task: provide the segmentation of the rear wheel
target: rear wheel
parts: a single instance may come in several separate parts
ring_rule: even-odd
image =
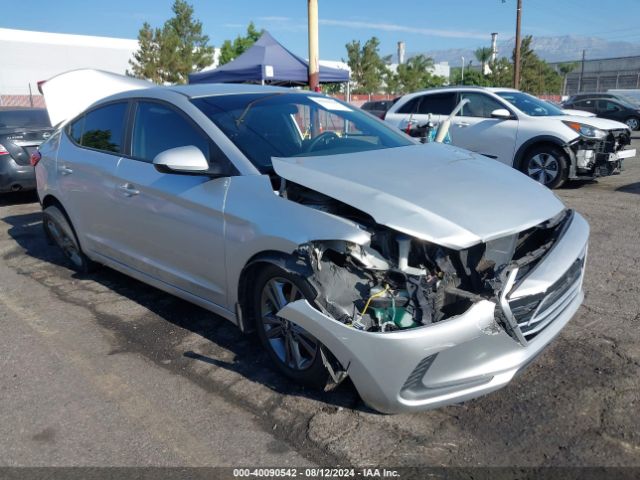
[[[254,282],[253,307],[257,329],[260,339],[268,354],[279,370],[296,382],[316,388],[324,388],[330,375],[322,362],[321,343],[302,327],[276,315],[285,305],[296,300],[305,299],[312,304],[314,296],[312,288],[304,278],[288,272],[274,265],[270,265],[259,272]]]
[[[640,129],[640,119],[636,117],[629,117],[625,122],[626,125],[633,131]]]
[[[71,223],[59,207],[53,205],[44,209],[43,214],[43,223],[46,234],[62,251],[69,261],[73,269],[84,274],[88,273],[95,269],[96,264],[92,261],[83,253]]]
[[[521,171],[529,176],[529,177],[550,188],[557,188],[563,185],[567,179],[568,173],[568,162],[566,154],[556,147],[549,145],[541,145],[530,149],[525,156],[521,164]]]

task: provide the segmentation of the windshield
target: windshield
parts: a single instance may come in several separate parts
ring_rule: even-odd
[[[271,157],[321,156],[407,146],[415,143],[404,135],[356,108],[331,98],[312,94],[294,93],[260,93],[204,97],[192,100],[193,104],[212,120],[263,174],[272,170]]]
[[[532,116],[556,116],[565,115],[565,113],[559,108],[545,101],[528,94],[521,92],[504,91],[495,93],[526,114]]]
[[[27,109],[22,110],[0,110],[0,128],[15,127],[23,127],[34,128],[51,127],[48,115],[45,109],[34,109],[36,110]]]

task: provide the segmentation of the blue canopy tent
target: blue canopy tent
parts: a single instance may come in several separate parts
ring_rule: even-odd
[[[269,34],[266,30],[252,47],[232,61],[215,69],[196,73],[189,75],[189,84],[206,83],[266,83],[280,85],[302,85],[308,83],[308,62],[290,52]],[[344,83],[349,81],[349,70],[320,66],[319,71],[319,83]]]

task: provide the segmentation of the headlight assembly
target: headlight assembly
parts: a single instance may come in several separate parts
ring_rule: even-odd
[[[571,121],[563,121],[564,124],[581,135],[588,138],[597,139],[601,139],[607,136],[607,132],[597,128],[590,125],[585,124]]]

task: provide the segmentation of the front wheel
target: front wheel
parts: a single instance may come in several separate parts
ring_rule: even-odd
[[[534,148],[528,151],[521,165],[521,171],[533,179],[552,189],[557,188],[563,185],[567,179],[568,175],[568,162],[566,154],[556,147],[545,145]]]
[[[625,122],[626,125],[633,131],[640,129],[640,119],[636,117],[629,117]]]
[[[304,278],[290,273],[274,265],[270,265],[259,272],[254,282],[253,307],[258,335],[270,358],[285,375],[299,383],[319,389],[326,387],[329,374],[323,363],[321,351],[322,344],[308,332],[298,325],[278,316],[277,313],[287,304],[296,300],[305,299],[313,304],[313,289]]]

